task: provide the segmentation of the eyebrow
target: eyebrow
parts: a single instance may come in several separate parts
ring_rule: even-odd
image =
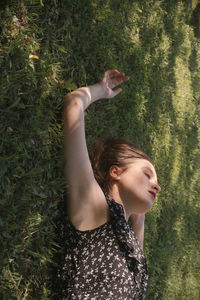
[[[153,171],[148,167],[145,166],[144,169],[148,169],[146,170],[150,171],[151,174],[154,175]]]

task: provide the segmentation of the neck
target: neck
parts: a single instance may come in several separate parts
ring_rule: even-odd
[[[125,218],[127,222],[129,218],[132,213],[128,207],[128,205],[127,205],[125,200],[121,196],[119,192],[118,187],[115,185],[114,184],[109,192],[110,197],[118,203],[121,204],[124,210]]]

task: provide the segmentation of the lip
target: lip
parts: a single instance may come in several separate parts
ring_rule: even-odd
[[[156,193],[152,191],[149,191],[149,192],[153,197],[155,201],[156,195]]]

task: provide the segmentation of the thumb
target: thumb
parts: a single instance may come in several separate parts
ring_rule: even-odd
[[[118,88],[113,90],[113,94],[112,97],[114,97],[119,94],[122,90],[121,88]]]

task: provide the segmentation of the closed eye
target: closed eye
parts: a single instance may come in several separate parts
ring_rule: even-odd
[[[147,173],[143,173],[150,179],[151,176],[149,176],[151,175]]]

